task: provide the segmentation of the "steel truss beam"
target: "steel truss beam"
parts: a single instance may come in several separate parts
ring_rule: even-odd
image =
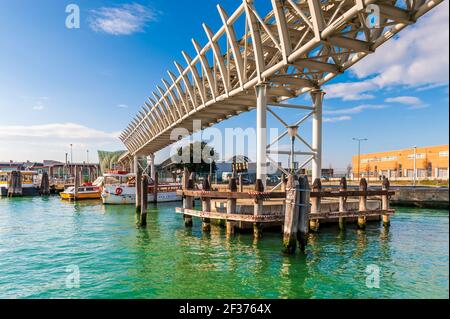
[[[243,0],[235,12],[229,14],[218,5],[218,13],[223,26],[215,33],[207,26],[203,26],[208,41],[203,47],[193,40],[194,58],[182,52],[186,67],[174,62],[178,75],[168,70],[169,80],[162,79],[162,83],[145,103],[143,109],[121,134],[120,138],[131,155],[145,155],[152,154],[173,143],[168,132],[177,127],[192,127],[192,121],[201,117],[202,110],[208,110],[206,127],[237,113],[231,105],[240,106],[238,112],[248,111],[256,107],[256,94],[254,88],[261,83],[267,83],[267,101],[278,106],[287,107],[282,101],[316,90],[361,60],[406,27],[439,4],[444,0],[422,0],[406,1],[406,7],[403,1],[371,0],[271,0],[273,10],[262,18],[251,0]],[[377,5],[380,9],[380,28],[371,29],[365,24],[368,14],[368,5]],[[222,105],[220,113],[216,116],[212,114],[218,105]],[[245,30],[239,37],[237,30]]]

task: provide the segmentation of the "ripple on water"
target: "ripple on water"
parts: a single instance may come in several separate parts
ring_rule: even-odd
[[[190,230],[184,229],[182,217],[174,213],[175,204],[150,206],[149,224],[146,230],[137,229],[132,206],[105,207],[98,202],[70,204],[53,197],[46,199],[38,198],[0,199],[0,297],[11,298],[448,298],[449,247],[448,212],[401,208],[392,220],[392,228],[388,233],[378,224],[370,224],[365,232],[360,232],[352,227],[344,234],[333,228],[322,228],[320,234],[311,234],[306,256],[300,254],[290,257],[281,254],[281,239],[279,234],[266,233],[261,241],[254,242],[251,235],[241,234],[227,240],[223,230],[213,227],[211,234],[202,234],[200,222]],[[366,267],[373,264],[380,268],[380,289],[369,289],[366,285]],[[67,289],[66,280],[74,264],[80,271],[80,289]]]

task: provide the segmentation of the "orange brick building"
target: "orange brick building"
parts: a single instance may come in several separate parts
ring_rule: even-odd
[[[378,177],[385,176],[391,178],[405,178],[410,179],[414,178],[414,166],[417,170],[417,178],[422,179],[448,179],[449,163],[449,145],[440,145],[442,146],[419,147],[416,150],[416,156],[414,156],[414,148],[392,151],[361,155],[360,159],[360,175],[367,177]],[[356,154],[352,159],[353,171],[353,176],[358,179],[358,157]]]

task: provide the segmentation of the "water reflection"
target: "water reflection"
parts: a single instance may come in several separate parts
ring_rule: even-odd
[[[201,220],[194,219],[194,227],[185,229],[182,216],[174,212],[175,205],[149,206],[147,227],[136,229],[134,206],[104,206],[97,202],[64,203],[57,198],[37,199],[0,200],[0,246],[2,265],[2,281],[10,284],[0,286],[0,296],[26,296],[33,287],[42,287],[37,296],[52,298],[76,297],[91,298],[259,298],[336,298],[355,297],[359,298],[424,297],[444,298],[448,296],[448,212],[413,211],[401,210],[393,219],[390,231],[378,223],[368,223],[366,231],[359,231],[351,224],[344,233],[337,230],[337,226],[322,226],[319,234],[309,234],[306,256],[298,252],[293,256],[282,255],[282,239],[279,233],[266,232],[261,240],[255,242],[252,233],[238,234],[227,239],[224,229],[212,224],[210,234],[202,232]],[[59,278],[67,265],[77,263],[83,272],[83,283],[81,291],[53,290],[48,282]],[[381,289],[369,290],[365,285],[366,267],[371,264],[380,266],[382,274]]]

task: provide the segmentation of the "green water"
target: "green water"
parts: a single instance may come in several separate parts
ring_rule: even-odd
[[[351,226],[345,234],[331,228],[324,228],[319,235],[310,236],[306,256],[299,254],[290,258],[281,254],[281,236],[267,233],[262,241],[254,242],[251,235],[238,235],[228,241],[222,229],[213,227],[210,235],[202,234],[200,222],[194,221],[194,229],[185,230],[182,217],[174,213],[175,205],[161,205],[157,208],[151,207],[148,229],[142,230],[135,228],[135,216],[131,206],[104,206],[97,202],[74,204],[65,203],[55,198],[0,199],[0,298],[449,298],[449,212],[445,211],[401,208],[393,219],[390,231],[386,232],[378,223],[369,225],[366,232],[359,232]],[[366,283],[366,269],[367,265],[376,265],[380,271],[379,288],[367,288]],[[79,270],[79,289],[71,278]]]

